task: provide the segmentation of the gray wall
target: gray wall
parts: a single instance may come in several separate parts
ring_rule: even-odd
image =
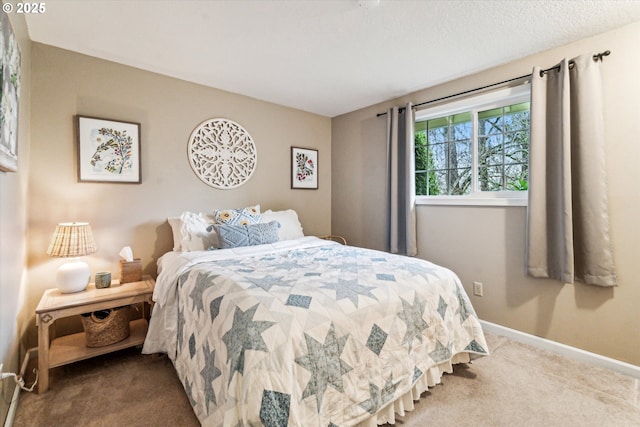
[[[619,286],[613,290],[581,285],[566,285],[548,280],[533,280],[524,276],[526,207],[510,207],[418,206],[417,211],[418,244],[419,256],[450,268],[459,274],[468,293],[472,293],[472,281],[484,282],[484,297],[471,296],[474,305],[482,319],[640,366],[640,311],[637,307],[640,296],[640,229],[637,224],[640,217],[640,145],[637,140],[640,133],[640,57],[640,22],[626,27],[545,52],[461,79],[413,93],[407,96],[337,117],[332,120],[332,163],[333,175],[332,232],[347,237],[351,244],[380,249],[385,249],[385,143],[386,117],[375,117],[393,105],[401,106],[408,101],[419,103],[530,73],[534,65],[553,66],[563,58],[612,50],[602,66],[607,146],[611,224]]]
[[[50,258],[45,254],[56,223],[68,221],[89,221],[99,250],[96,254],[86,257],[92,273],[111,270],[117,278],[118,251],[124,246],[132,246],[135,256],[141,258],[144,273],[155,275],[157,258],[172,248],[172,235],[165,218],[179,215],[182,211],[209,212],[215,208],[235,208],[260,203],[263,210],[291,208],[297,210],[306,234],[315,235],[330,233],[331,199],[331,122],[328,118],[276,105],[44,45],[34,42],[32,72],[32,126],[28,226],[28,293],[25,312],[31,315],[44,290],[55,287],[55,271],[63,260]],[[137,122],[141,124],[142,184],[77,183],[75,119],[76,114]],[[191,171],[187,156],[187,141],[193,129],[203,121],[215,117],[227,118],[241,124],[254,138],[258,154],[257,167],[250,181],[236,189],[220,190],[207,186]],[[290,190],[290,149],[292,145],[319,149],[319,190]],[[34,342],[33,334],[27,341]]]
[[[31,44],[29,39],[24,16],[17,14],[8,14],[21,54],[21,64],[18,145],[18,172],[0,172],[0,363],[4,363],[3,370],[14,372],[19,371],[21,360],[21,351],[19,337],[26,326],[19,319],[20,308],[24,300],[27,286],[25,281],[27,220],[27,197],[29,162],[30,88]],[[4,381],[0,398],[0,424],[4,424],[14,387],[10,381]]]

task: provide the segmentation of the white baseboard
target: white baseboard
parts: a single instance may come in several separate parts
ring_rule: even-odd
[[[630,376],[636,378],[640,379],[640,366],[630,364],[560,343],[519,331],[489,322],[481,320],[480,322],[484,331],[497,335],[504,336],[518,342],[540,348],[568,358],[585,362]]]

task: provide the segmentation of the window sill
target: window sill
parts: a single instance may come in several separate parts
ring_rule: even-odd
[[[429,197],[421,196],[416,196],[416,205],[439,205],[462,206],[528,206],[528,200],[525,192],[524,197],[496,197],[452,196],[433,196]]]

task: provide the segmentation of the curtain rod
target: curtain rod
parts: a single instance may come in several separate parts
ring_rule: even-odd
[[[604,56],[609,56],[611,52],[610,53],[610,49],[605,51],[597,54],[594,54],[592,58],[595,62],[602,61]],[[542,76],[550,71],[555,70],[559,71],[560,69],[560,64],[556,65],[556,66],[543,70],[540,71],[540,77],[543,77]],[[573,60],[569,61],[569,68],[572,68],[575,64],[576,63]]]
[[[528,74],[495,83],[472,89],[424,102],[416,104],[412,107],[416,107],[464,95],[496,86],[531,77],[531,74]],[[593,61],[602,61],[604,56],[609,56],[611,52],[608,50],[593,55]],[[561,65],[556,65],[556,66],[540,71],[541,78],[546,73],[553,70],[559,70]],[[387,112],[377,113],[377,117],[385,116]],[[569,67],[571,67],[575,64],[572,59],[569,63]],[[405,107],[400,107],[399,112],[405,111]]]

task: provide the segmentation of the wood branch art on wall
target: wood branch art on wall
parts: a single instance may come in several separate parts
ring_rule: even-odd
[[[212,187],[220,189],[231,189],[242,185],[250,179],[255,170],[257,162],[257,153],[255,144],[249,133],[237,123],[230,120],[219,118],[214,118],[203,122],[193,131],[189,139],[188,148],[188,154],[190,165],[194,172],[203,182]]]

